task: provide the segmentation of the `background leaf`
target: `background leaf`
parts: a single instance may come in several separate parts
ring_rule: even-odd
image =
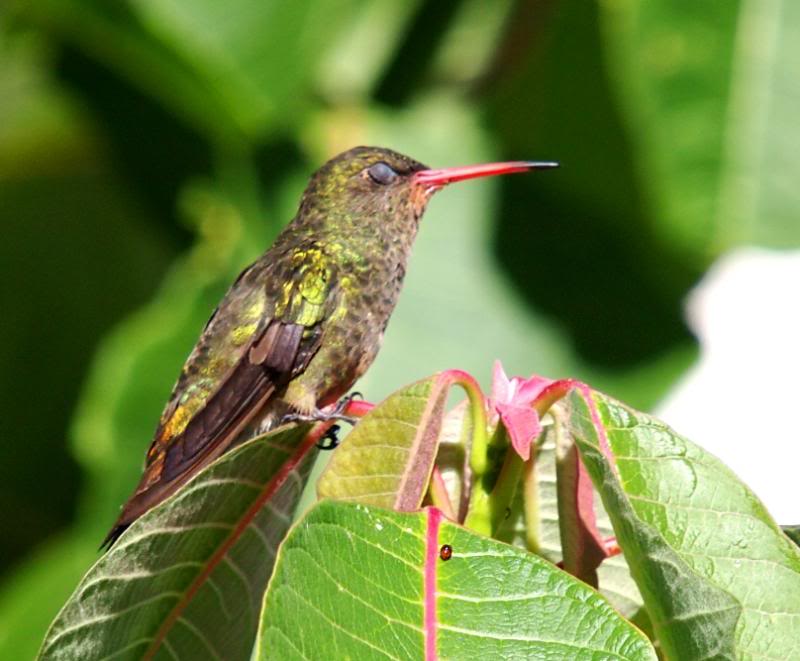
[[[726,168],[728,131],[737,35],[737,3],[694,3],[677,12],[668,2],[652,2],[602,7],[602,27],[607,35],[607,54],[619,78],[623,113],[632,126],[633,151],[651,175],[640,182],[654,207],[655,229],[666,243],[679,247],[682,254],[702,264],[707,259],[710,249],[718,249],[716,233],[719,214],[719,195]]]
[[[200,76],[207,78],[204,86],[215,91],[223,105],[223,115],[232,117],[245,132],[258,136],[274,123],[281,125],[297,123],[314,103],[311,85],[321,57],[336,39],[340,29],[351,21],[356,3],[344,0],[324,0],[320,2],[293,4],[240,0],[224,6],[214,2],[196,2],[190,5],[179,2],[155,2],[151,0],[135,0],[131,4],[146,28],[171,48]]]
[[[793,3],[746,1],[727,3],[695,3],[677,12],[672,3],[660,1],[605,5],[609,51],[621,79],[626,113],[635,127],[636,149],[652,175],[645,183],[655,199],[659,231],[685,251],[702,257],[746,243],[773,247],[798,246],[800,233],[793,221],[799,198],[791,183],[798,177],[797,132],[792,130],[795,101],[793,73],[800,62],[800,46],[795,38],[800,28],[800,13]]]

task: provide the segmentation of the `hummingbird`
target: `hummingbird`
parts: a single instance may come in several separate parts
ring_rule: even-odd
[[[302,196],[297,213],[264,254],[240,274],[212,314],[183,367],[162,414],[147,454],[142,478],[101,546],[109,548],[134,520],[172,494],[191,477],[237,443],[293,419],[330,419],[332,405],[339,402],[375,359],[400,292],[418,225],[432,195],[448,184],[467,179],[557,167],[555,162],[511,161],[435,170],[390,149],[360,146],[336,155],[313,174]]]

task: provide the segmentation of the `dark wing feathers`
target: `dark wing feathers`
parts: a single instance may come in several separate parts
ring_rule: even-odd
[[[253,345],[248,353],[242,357],[230,375],[209,400],[203,409],[194,416],[178,439],[167,448],[161,480],[171,480],[189,468],[200,456],[214,451],[215,446],[225,441],[226,446],[232,442],[231,431],[240,429],[257,413],[261,403],[286,381],[296,357],[303,331],[300,325],[271,321],[261,336]]]
[[[295,372],[304,368],[319,346],[320,332],[312,333],[304,350],[299,351],[304,329],[301,325],[270,321],[265,330],[240,360],[202,409],[189,421],[184,430],[159,453],[151,458],[134,495],[125,505],[119,518],[104,542],[103,547],[110,547],[131,523],[149,509],[163,500],[226,450],[277,389],[283,386]],[[300,356],[303,364],[297,364]]]
[[[235,363],[219,383],[202,408],[196,412],[181,431],[173,437],[158,441],[164,426],[164,416],[149,454],[144,474],[132,498],[126,503],[118,520],[103,544],[109,547],[133,521],[146,511],[163,500],[200,470],[228,449],[242,430],[258,413],[273,394],[283,388],[292,377],[304,370],[320,346],[322,331],[321,322],[329,305],[335,305],[334,284],[328,271],[325,275],[327,290],[323,305],[298,297],[299,305],[290,306],[281,319],[271,318],[263,319],[258,330],[243,349]],[[181,380],[165,413],[166,419],[174,411],[181,394]],[[306,284],[301,273],[297,280],[298,291]],[[228,295],[236,295],[236,284]]]
[[[249,353],[249,362],[253,364],[259,364],[274,370],[279,373],[288,373],[293,366],[298,354],[298,351],[305,327],[299,324],[272,323],[260,339],[252,344]]]

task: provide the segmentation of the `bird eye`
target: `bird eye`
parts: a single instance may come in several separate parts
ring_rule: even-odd
[[[367,172],[370,178],[376,183],[383,185],[387,185],[393,182],[399,174],[386,163],[381,161],[374,164],[368,168]]]

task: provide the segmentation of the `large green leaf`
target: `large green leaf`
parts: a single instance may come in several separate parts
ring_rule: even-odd
[[[420,381],[398,391],[372,409],[358,424],[332,458],[321,477],[317,488],[319,496],[371,504],[403,511],[412,511],[419,508],[426,493],[439,446],[448,395],[454,380],[449,373],[442,373]]]
[[[497,541],[483,538],[442,518],[437,509],[409,515],[361,505],[323,501],[293,528],[280,550],[276,569],[266,594],[256,650],[260,659],[355,658],[359,659],[490,658],[655,659],[655,652],[643,634],[627,622],[597,593],[543,559]],[[439,557],[444,544],[451,546],[452,556],[447,562]]]
[[[89,571],[49,629],[40,654],[41,659],[69,659],[134,658],[156,654],[188,659],[205,658],[248,659],[256,629],[261,599],[278,547],[288,527],[310,469],[315,440],[305,426],[279,430],[249,442],[227,454],[191,480],[172,497],[140,518]]]
[[[418,507],[424,494],[415,489],[409,501],[409,484],[427,484],[432,466],[431,460],[436,455],[445,479],[455,512],[464,511],[460,499],[464,471],[465,427],[469,428],[469,409],[466,402],[445,414],[444,408],[450,384],[446,376],[440,374],[401,389],[376,406],[358,424],[332,456],[316,487],[320,498],[334,498],[406,511]],[[548,423],[546,432],[539,442],[535,460],[537,518],[526,521],[523,503],[526,494],[522,488],[518,489],[511,508],[496,534],[500,540],[525,549],[534,543],[536,552],[555,563],[562,559],[556,486],[555,449],[553,425]],[[623,554],[604,560],[598,571],[601,591],[622,614],[632,617],[642,609],[642,599],[628,569]],[[595,497],[598,529],[606,538],[613,535],[611,523],[598,497]]]
[[[545,418],[544,433],[538,440],[533,469],[535,473],[535,507],[528,511],[534,515],[527,519],[523,499],[530,496],[523,489],[519,489],[506,519],[498,532],[499,539],[523,548],[530,548],[554,563],[560,562],[562,558],[557,495],[554,426],[549,418]],[[645,618],[642,599],[638,589],[630,574],[624,555],[620,554],[604,560],[598,569],[599,590],[619,612],[628,617]],[[611,522],[597,493],[595,493],[595,507],[597,528],[605,539],[614,535]]]
[[[573,390],[567,401],[569,408],[568,428],[574,437],[610,517],[632,573],[640,589],[660,643],[668,657],[684,660],[712,658],[791,658],[796,654],[800,624],[800,553],[772,520],[759,500],[720,461],[684,439],[662,423],[599,394]]]
[[[362,418],[343,444],[332,457],[318,483],[317,490],[319,496],[359,502],[404,510],[418,509],[422,502],[436,455],[437,442],[448,391],[437,388],[437,378],[432,377],[402,389],[374,408]],[[407,503],[408,507],[399,507],[399,501]]]

